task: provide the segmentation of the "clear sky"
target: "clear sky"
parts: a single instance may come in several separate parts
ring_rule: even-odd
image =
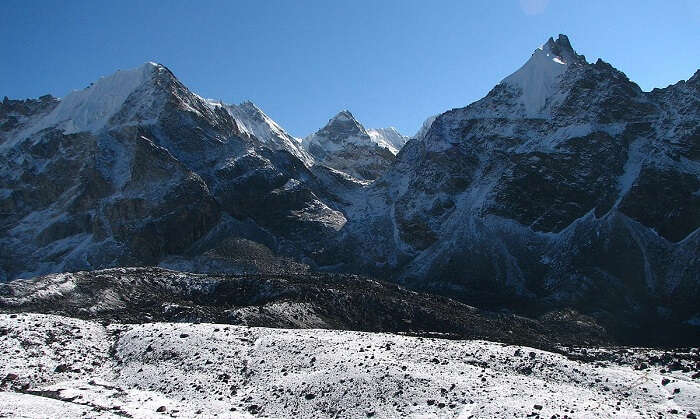
[[[462,107],[485,95],[493,86],[525,62],[535,48],[560,32],[568,35],[575,50],[594,62],[599,56],[627,74],[646,91],[689,78],[700,65],[700,0],[569,0],[419,0],[255,0],[245,1],[109,0],[78,1],[2,0],[0,4],[0,97],[27,98],[49,93],[60,97],[118,69],[131,68],[152,60],[168,66],[184,84],[200,95],[236,104],[249,98],[294,135],[305,136],[324,125],[339,109],[350,109],[366,127],[394,126],[407,135],[413,135],[426,117],[456,107]]]

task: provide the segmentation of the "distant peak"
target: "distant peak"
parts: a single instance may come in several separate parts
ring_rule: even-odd
[[[337,131],[337,130],[349,132],[349,131],[353,131],[361,135],[367,135],[365,129],[349,110],[342,110],[336,114],[333,118],[331,118],[323,129],[326,130]]]
[[[331,121],[337,120],[342,121],[344,120],[357,121],[353,115],[349,110],[346,109],[341,111],[332,118]]]
[[[389,150],[394,155],[398,153],[398,152],[408,140],[409,138],[403,135],[394,127],[390,127],[384,128],[368,129],[367,132],[374,143]]]
[[[342,110],[329,120],[325,126],[308,137],[304,140],[307,148],[312,143],[326,144],[333,143],[337,145],[331,146],[333,150],[337,151],[338,144],[352,143],[353,144],[371,144],[371,139],[367,131],[355,118],[349,110]]]

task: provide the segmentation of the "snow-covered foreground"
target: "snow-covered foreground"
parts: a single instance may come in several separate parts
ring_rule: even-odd
[[[557,354],[527,348],[482,341],[458,341],[345,331],[273,329],[211,324],[157,323],[134,325],[107,325],[58,316],[26,313],[0,316],[1,385],[0,416],[27,417],[110,417],[115,416],[231,417],[256,415],[274,417],[390,417],[399,416],[510,417],[539,416],[574,417],[657,417],[661,415],[688,417],[700,413],[700,382],[689,372],[666,372],[652,366],[643,370],[608,362],[582,363]]]

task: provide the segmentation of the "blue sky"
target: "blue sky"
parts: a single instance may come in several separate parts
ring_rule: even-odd
[[[167,65],[193,92],[234,104],[250,98],[294,135],[305,136],[324,125],[337,111],[349,108],[366,127],[394,126],[407,135],[413,134],[427,116],[471,103],[484,95],[497,83],[524,63],[535,48],[560,32],[568,35],[575,49],[593,62],[599,57],[619,68],[646,91],[689,78],[700,65],[700,1],[552,0],[453,1],[375,0],[127,1],[78,1],[2,0],[0,8],[0,95],[15,98],[35,97],[48,93],[60,97],[120,68],[132,68],[151,60]]]

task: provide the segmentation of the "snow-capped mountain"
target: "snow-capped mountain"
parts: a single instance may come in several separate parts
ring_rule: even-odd
[[[1,113],[0,149],[4,158],[0,162],[0,210],[3,214],[0,235],[0,277],[11,278],[49,272],[135,264],[157,264],[169,255],[201,254],[220,246],[223,240],[234,237],[252,240],[276,251],[300,252],[294,243],[309,243],[343,226],[343,214],[329,207],[309,188],[315,183],[305,164],[284,146],[294,141],[250,105],[241,105],[235,114],[231,108],[207,101],[186,89],[165,66],[148,63],[136,69],[118,72],[60,100],[45,97],[37,101],[3,101]]]
[[[671,86],[645,93],[618,70],[601,60],[589,64],[562,35],[537,48],[528,61],[477,102],[430,118],[410,142],[391,129],[367,130],[347,111],[339,112],[325,127],[300,142],[252,104],[228,105],[204,99],[188,90],[167,68],[151,62],[137,69],[118,72],[60,100],[47,96],[34,100],[3,100],[0,112],[0,278],[11,279],[53,272],[133,265],[162,265],[177,269],[246,272],[317,269],[367,273],[415,288],[444,294],[481,307],[504,308],[539,315],[570,306],[592,315],[622,336],[632,336],[642,324],[672,336],[680,327],[700,324],[696,301],[700,298],[700,195],[700,73]],[[260,259],[261,263],[245,263],[240,255]]]
[[[344,209],[348,221],[331,261],[345,255],[345,269],[370,272],[416,288],[432,290],[476,304],[502,305],[540,313],[554,306],[575,306],[634,329],[642,316],[648,322],[695,322],[700,315],[694,302],[700,295],[700,232],[700,168],[698,148],[700,141],[700,71],[687,81],[646,93],[619,71],[601,60],[591,64],[575,52],[564,35],[536,50],[524,66],[502,81],[484,98],[464,108],[451,110],[437,117],[421,140],[409,141],[386,174]]]
[[[304,149],[314,157],[316,164],[320,164],[348,174],[360,180],[370,181],[378,178],[386,171],[393,161],[395,155],[405,142],[405,138],[393,128],[370,130],[366,130],[349,111],[343,110],[329,120],[328,124],[318,131],[303,140]]]
[[[573,67],[579,67],[586,64],[585,57],[577,54],[571,46],[567,37],[560,35],[556,41],[551,38],[542,46],[534,51],[531,57],[521,68],[503,80],[501,84],[511,89],[517,98],[514,102],[520,107],[519,111],[523,115],[531,118],[538,117],[548,117],[552,108],[560,104],[563,99],[563,95],[557,95],[559,84],[564,73]]]
[[[147,63],[142,66],[131,70],[121,70],[111,75],[100,79],[85,89],[72,92],[58,102],[56,107],[50,112],[35,120],[24,129],[15,135],[15,139],[21,139],[48,127],[57,128],[67,135],[79,132],[97,131],[103,128],[112,117],[120,111],[129,95],[136,90],[143,87],[153,76],[153,72],[157,65],[153,63]],[[10,142],[2,145],[7,146],[14,144]],[[151,95],[149,99],[155,99]],[[138,105],[146,105],[142,103]]]

